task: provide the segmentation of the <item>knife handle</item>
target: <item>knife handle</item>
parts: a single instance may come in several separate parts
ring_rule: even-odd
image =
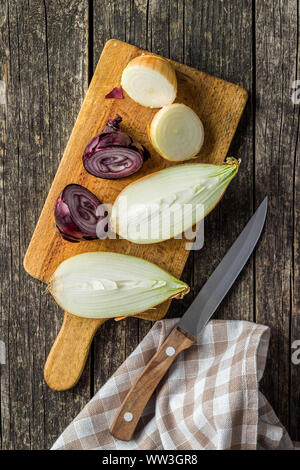
[[[129,441],[132,437],[142,413],[146,405],[157,386],[180,352],[190,347],[195,342],[195,338],[184,331],[179,327],[175,327],[159,349],[144,369],[131,388],[125,398],[118,411],[114,421],[110,429],[111,434],[118,439],[125,441]]]

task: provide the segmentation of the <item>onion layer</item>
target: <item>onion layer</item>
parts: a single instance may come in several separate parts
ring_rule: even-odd
[[[157,266],[140,258],[108,252],[91,252],[77,255],[62,262],[53,275],[49,285],[49,290],[59,305],[66,311],[78,316],[90,318],[105,318],[131,315],[142,312],[159,304],[168,299],[175,297],[182,298],[189,290],[187,284],[175,278]]]
[[[184,104],[175,103],[170,105],[165,106],[159,111],[155,115],[151,123],[149,135],[152,144],[159,154],[168,160],[175,161],[182,161],[190,159],[194,157],[199,153],[204,141],[204,130],[202,122],[193,110]]]
[[[108,121],[102,133],[94,137],[88,144],[83,155],[83,163],[86,170],[92,175],[106,179],[117,179],[129,176],[140,170],[144,162],[148,156],[146,149],[139,143],[126,133],[121,131],[119,125],[122,120],[118,113],[114,119]]]
[[[81,240],[91,240],[103,236],[107,229],[107,223],[101,224],[105,220],[107,213],[105,209],[96,196],[87,189],[78,184],[69,184],[62,192],[56,201],[55,210],[55,216],[56,226],[59,232],[64,239],[71,242],[78,242]]]
[[[112,209],[111,221],[113,230],[122,237],[135,243],[146,244],[160,242],[177,236],[184,232],[205,217],[218,203],[230,182],[237,173],[240,161],[229,157],[224,165],[200,164],[187,164],[174,166],[157,172],[140,179],[129,185],[120,193],[115,202]]]
[[[122,87],[133,100],[144,106],[154,108],[159,108],[167,104],[173,103],[176,97],[177,91],[177,81],[175,72],[169,61],[160,57],[149,55],[142,55],[130,61],[123,71],[121,82]]]

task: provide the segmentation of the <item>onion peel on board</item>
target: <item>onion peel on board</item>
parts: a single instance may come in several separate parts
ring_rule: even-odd
[[[193,163],[178,165],[164,169],[141,178],[125,187],[118,196],[113,205],[111,216],[112,229],[120,236],[134,243],[142,244],[157,243],[177,236],[189,229],[206,216],[218,204],[229,184],[236,174],[241,161],[229,156],[224,164],[220,165]]]
[[[143,106],[153,108],[160,108],[167,104],[173,103],[176,97],[177,91],[177,83],[176,74],[170,62],[164,58],[152,55],[141,55],[131,60],[123,71],[121,81],[122,88],[133,100]]]

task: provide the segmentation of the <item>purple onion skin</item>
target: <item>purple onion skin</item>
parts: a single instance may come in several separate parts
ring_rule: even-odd
[[[144,162],[148,159],[149,155],[148,151],[139,143],[126,133],[121,130],[119,126],[122,119],[117,113],[115,118],[108,121],[102,133],[94,137],[88,144],[83,155],[83,163],[86,170],[94,176],[106,179],[116,179],[128,177],[140,170]]]
[[[70,184],[63,190],[56,201],[54,213],[55,217],[56,227],[62,238],[70,242],[76,243],[77,242],[97,239],[99,235],[104,235],[107,230],[107,223],[103,230],[103,234],[97,234],[97,224],[107,216],[107,212],[102,209],[102,215],[96,215],[96,210],[101,204],[95,195],[81,185],[74,184]]]

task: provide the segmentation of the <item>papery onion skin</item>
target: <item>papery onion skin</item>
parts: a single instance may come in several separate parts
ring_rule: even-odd
[[[54,212],[56,227],[61,236],[67,241],[75,243],[84,240],[93,240],[104,235],[107,229],[107,223],[103,229],[103,233],[99,233],[99,223],[107,216],[107,212],[96,196],[87,189],[80,185],[74,184],[67,185],[57,199]]]
[[[122,131],[119,126],[122,119],[117,113],[115,118],[108,121],[102,133],[94,137],[88,144],[85,149],[83,156],[83,163],[86,170],[94,176],[106,179],[118,179],[127,177],[139,171],[143,165],[144,161],[148,158],[149,154],[145,147],[135,140],[128,134]]]
[[[190,228],[209,214],[218,203],[224,194],[229,184],[236,174],[240,164],[240,160],[229,157],[223,165],[203,164],[199,163],[176,165],[151,174],[139,179],[125,187],[118,196],[112,208],[111,221],[111,227],[118,235],[134,243],[143,244],[158,243],[176,237]]]
[[[66,311],[75,315],[87,318],[105,318],[134,315],[148,310],[171,298],[182,298],[190,291],[187,284],[171,275],[156,265],[141,258],[117,253],[105,252],[89,252],[77,255],[67,259],[61,263],[54,273],[49,283],[48,288],[58,304]]]

